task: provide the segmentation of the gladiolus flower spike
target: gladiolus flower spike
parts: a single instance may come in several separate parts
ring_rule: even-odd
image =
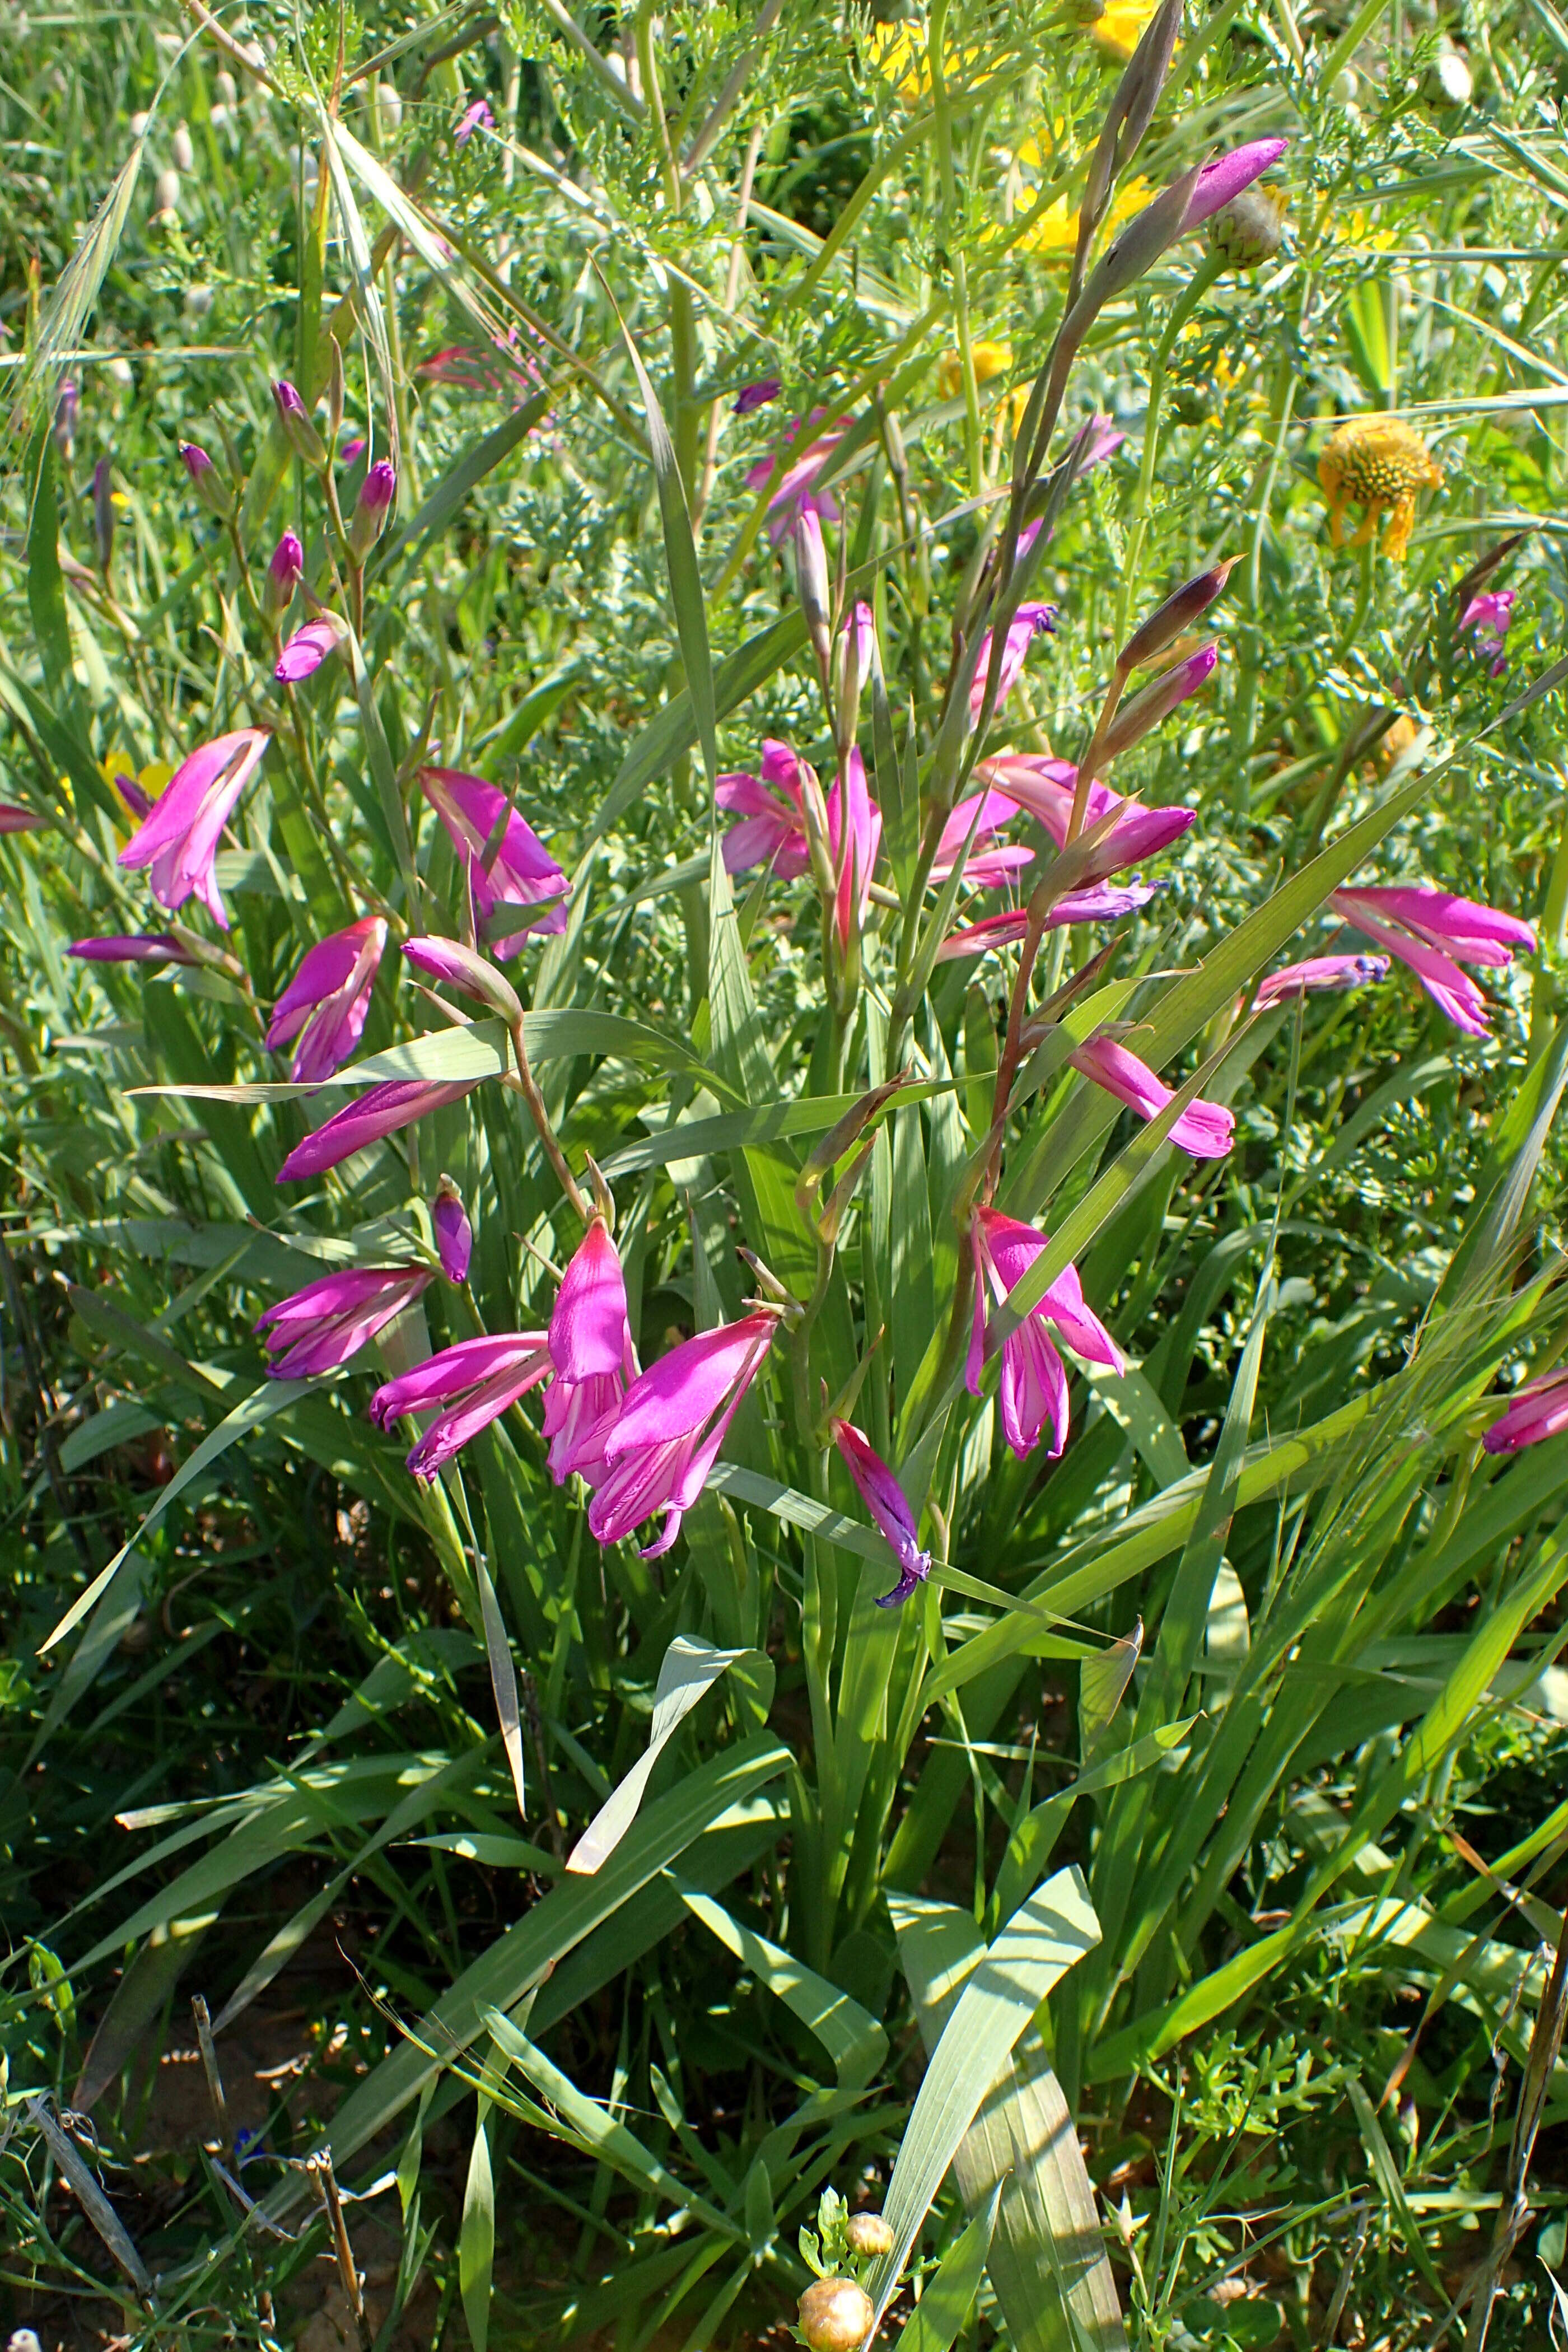
[[[605,1445],[607,1468],[589,1511],[589,1528],[602,1545],[618,1541],[657,1512],[664,1513],[664,1530],[642,1555],[655,1558],[675,1542],[683,1514],[695,1505],[738,1408],[769,1351],[781,1310],[760,1305],[736,1323],[698,1335],[675,1348],[633,1381]]]
[[[269,1378],[310,1380],[346,1363],[421,1294],[433,1277],[427,1268],[346,1270],[321,1277],[267,1311],[255,1327],[266,1335]]]
[[[1062,1454],[1068,1431],[1068,1375],[1050,1335],[1053,1329],[1078,1356],[1121,1373],[1125,1368],[1123,1357],[1108,1331],[1085,1303],[1076,1269],[1068,1266],[1020,1324],[1001,1340],[1002,1367],[998,1398],[1005,1442],[1021,1460],[1037,1445],[1047,1417],[1052,1423],[1051,1460]],[[964,1379],[971,1394],[979,1395],[984,1361],[996,1349],[992,1324],[997,1309],[1048,1244],[1048,1237],[1033,1227],[985,1206],[975,1211],[969,1232],[975,1277],[973,1313]]]
[[[931,1554],[919,1549],[915,1518],[897,1477],[857,1427],[837,1418],[830,1423],[834,1440],[861,1497],[898,1561],[900,1573],[897,1584],[888,1593],[877,1596],[879,1607],[901,1605],[930,1575]]]
[[[1262,1011],[1313,992],[1347,991],[1382,980],[1388,971],[1389,958],[1381,955],[1348,954],[1309,959],[1268,975],[1259,983],[1254,1001],[1254,1010]]]
[[[193,894],[199,896],[220,928],[228,929],[228,919],[216,882],[215,860],[225,824],[270,740],[268,730],[247,728],[218,738],[196,750],[182,762],[149,815],[119,855],[117,863],[125,869],[150,868],[150,886],[155,901],[173,913]]]

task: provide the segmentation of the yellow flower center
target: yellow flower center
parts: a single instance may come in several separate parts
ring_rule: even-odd
[[[1366,544],[1373,538],[1385,512],[1389,518],[1382,547],[1393,561],[1404,560],[1415,518],[1415,495],[1423,488],[1440,488],[1444,478],[1425,442],[1411,427],[1393,416],[1365,415],[1346,420],[1337,427],[1319,458],[1319,479],[1330,507],[1332,544],[1344,544],[1344,507],[1352,501],[1363,509],[1363,521],[1349,544]]]

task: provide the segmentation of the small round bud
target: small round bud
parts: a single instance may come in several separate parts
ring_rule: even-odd
[[[132,114],[129,120],[129,127],[133,138],[139,140],[144,137],[148,129],[151,118],[148,112],[140,110]]]
[[[154,210],[159,214],[176,216],[180,192],[180,177],[178,172],[167,167],[158,174],[154,184]]]
[[[894,2242],[892,2229],[880,2213],[861,2212],[853,2216],[847,2224],[846,2242],[852,2253],[868,2258],[879,2257],[891,2252]]]
[[[1468,107],[1474,96],[1474,80],[1468,63],[1461,53],[1451,47],[1443,47],[1427,67],[1421,82],[1421,97],[1436,112]]]
[[[816,2280],[799,2299],[799,2329],[810,2352],[857,2352],[871,2326],[875,2315],[872,2304],[863,2289],[856,2282],[839,2275],[832,2275]]]
[[[1282,190],[1255,185],[1239,193],[1209,223],[1208,238],[1211,249],[1233,269],[1247,271],[1255,269],[1279,253],[1289,199]]]
[[[170,150],[172,161],[175,168],[184,174],[193,171],[195,161],[195,149],[188,127],[183,121],[173,134]]]
[[[216,71],[214,85],[218,101],[226,107],[232,108],[237,100],[237,89],[234,77],[226,68]]]
[[[198,445],[182,442],[178,444],[178,454],[198,499],[221,520],[226,520],[232,511],[232,501],[228,488],[207,452]]]

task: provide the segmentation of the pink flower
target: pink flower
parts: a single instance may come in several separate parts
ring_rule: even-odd
[[[1510,1453],[1568,1430],[1568,1366],[1563,1366],[1522,1385],[1513,1392],[1505,1412],[1484,1432],[1483,1446],[1489,1454]]]
[[[1068,1055],[1068,1064],[1150,1121],[1170,1103],[1173,1093],[1142,1061],[1102,1031]],[[1224,1157],[1234,1142],[1234,1115],[1227,1108],[1201,1099],[1192,1102],[1171,1128],[1168,1139],[1197,1158]]]
[[[477,127],[493,131],[495,127],[494,118],[488,101],[482,98],[469,106],[461,118],[455,132],[455,143],[459,147],[465,145]]]
[[[369,445],[364,436],[354,436],[342,441],[338,451],[339,462],[346,468],[351,467]]]
[[[1537,942],[1531,925],[1499,910],[1429,887],[1340,887],[1329,900],[1333,911],[1415,971],[1429,995],[1462,1031],[1479,1037],[1489,1034],[1489,1007],[1479,987],[1459,968],[1461,961],[1493,967],[1508,967],[1516,951],[1534,952]]]
[[[371,916],[323,939],[307,952],[287,989],[276,1003],[265,1043],[273,1051],[298,1038],[291,1074],[296,1082],[324,1081],[350,1057],[360,1041],[387,934],[386,922]]]
[[[829,522],[837,522],[841,512],[830,490],[816,492],[814,486],[843,436],[844,425],[807,443],[804,436],[829,413],[820,407],[793,427],[779,452],[790,461],[768,500],[767,527],[771,544],[777,549],[790,530],[798,513],[810,512]],[[762,488],[773,477],[775,457],[767,457],[752,465],[744,478],[748,488]]]
[[[1476,651],[1484,657],[1491,656],[1490,672],[1493,677],[1500,676],[1507,665],[1504,643],[1510,625],[1512,607],[1519,593],[1511,588],[1480,593],[1472,597],[1457,625],[1460,632],[1473,630]]]
[[[439,1407],[437,1416],[406,1457],[406,1466],[415,1476],[431,1482],[444,1464],[520,1397],[549,1376],[552,1367],[544,1333],[536,1331],[499,1335],[457,1343],[376,1390],[368,1410],[373,1422],[384,1429],[396,1418]]]
[[[996,836],[1001,827],[1016,819],[1017,805],[999,793],[990,792],[956,803],[944,826],[929,879],[937,886],[949,878],[979,811],[979,823],[963,871],[963,880],[978,889],[1004,887],[1019,869],[1032,862],[1033,852],[1020,845],[999,843]]]
[[[251,728],[227,734],[201,746],[183,761],[149,815],[119,855],[117,863],[125,869],[150,868],[150,885],[154,900],[173,913],[193,894],[199,896],[220,928],[228,929],[228,919],[216,885],[215,866],[217,845],[228,818],[270,740],[268,730]]]
[[[323,1276],[268,1310],[254,1328],[266,1333],[268,1377],[310,1380],[346,1363],[423,1292],[432,1277],[426,1269],[348,1270]]]
[[[1115,919],[1143,906],[1157,894],[1158,886],[1143,884],[1136,877],[1128,885],[1100,884],[1056,901],[1046,916],[1047,929],[1086,922]],[[999,911],[950,935],[939,949],[936,961],[948,961],[975,956],[1022,941],[1028,927],[1026,909]]]
[[[292,530],[284,530],[268,562],[263,585],[264,608],[269,619],[276,619],[288,607],[303,575],[304,554],[300,540]]]
[[[831,1423],[833,1438],[861,1497],[899,1562],[900,1573],[896,1587],[878,1598],[878,1606],[889,1607],[903,1603],[930,1573],[931,1555],[918,1548],[918,1527],[898,1478],[857,1427],[837,1418]]]
[[[792,879],[808,869],[810,859],[803,802],[805,790],[818,790],[816,772],[783,741],[764,738],[761,776],[731,772],[717,778],[714,796],[719,806],[743,817],[725,836],[724,863],[733,875],[771,860],[780,879]],[[852,746],[847,763],[849,823],[846,832],[841,789],[837,779],[826,800],[828,846],[837,883],[835,927],[843,944],[865,917],[882,828],[880,807],[869,798],[861,753]]]
[[[733,413],[738,415],[747,415],[779,397],[782,388],[781,378],[770,375],[749,383],[742,387],[733,404]]]
[[[396,496],[396,472],[390,458],[377,458],[367,469],[348,529],[350,550],[355,559],[362,562],[382,531]]]
[[[1048,1333],[1051,1326],[1079,1356],[1121,1373],[1125,1362],[1112,1338],[1085,1303],[1077,1270],[1069,1265],[1003,1342],[999,1398],[1005,1439],[1020,1460],[1033,1451],[1048,1417],[1054,1432],[1048,1459],[1060,1456],[1069,1430],[1067,1372]],[[979,1395],[984,1363],[996,1347],[991,1329],[993,1315],[1049,1243],[1038,1230],[988,1207],[977,1208],[969,1230],[976,1286],[965,1377],[970,1393]]]
[[[850,747],[846,763],[846,788],[843,796],[837,780],[827,798],[828,838],[837,885],[836,898],[836,929],[842,946],[864,925],[882,828],[880,807],[869,798],[862,756],[857,747]],[[840,799],[847,799],[847,824],[843,814]]]
[[[347,625],[334,614],[322,613],[301,625],[287,642],[277,663],[274,675],[279,681],[296,683],[310,676],[331,656],[348,635]]]
[[[55,822],[53,818],[39,814],[23,805],[0,802],[0,835],[12,835],[51,828]]]
[[[549,1349],[556,1376],[546,1397],[543,1427],[550,1443],[549,1465],[558,1486],[574,1472],[596,1487],[606,1475],[605,1444],[628,1386],[638,1375],[620,1261],[605,1219],[594,1217],[563,1278],[550,1324]]]
[[[682,1516],[695,1505],[740,1403],[768,1353],[780,1316],[775,1308],[761,1306],[732,1325],[704,1332],[675,1348],[631,1383],[617,1419],[604,1442],[607,1468],[589,1511],[589,1529],[603,1545],[620,1540],[656,1511],[666,1515],[663,1531],[643,1554],[650,1558],[667,1551],[678,1538]]]
[[[442,1274],[450,1284],[460,1285],[467,1277],[472,1253],[472,1230],[460,1196],[449,1179],[443,1177],[431,1215]]]
[[[567,927],[563,900],[571,887],[566,877],[515,808],[508,811],[506,797],[496,785],[460,771],[426,766],[419,771],[420,783],[467,867],[478,918],[488,932],[501,905],[540,909],[523,924],[509,929],[502,924],[495,951],[503,961],[521,951],[529,932],[563,934]],[[487,854],[505,811],[505,831],[494,854]]]
[[[108,935],[72,942],[67,952],[82,961],[112,962],[170,961],[193,966],[198,961],[178,939],[171,935]]]
[[[1055,633],[1058,614],[1056,605],[1047,603],[1022,603],[1008,627],[1000,668],[996,707],[999,710],[1022,671],[1028,649],[1036,632]],[[971,723],[977,722],[985,696],[994,634],[989,630],[983,640],[970,697]]]
[[[1284,968],[1266,977],[1259,984],[1254,1001],[1254,1010],[1268,1009],[1310,992],[1347,991],[1382,979],[1389,969],[1387,956],[1352,954],[1313,958]]]
[[[468,1094],[479,1080],[439,1082],[415,1078],[391,1081],[370,1087],[301,1141],[286,1158],[276,1181],[297,1181],[324,1172],[363,1149]]]
[[[1090,784],[1086,803],[1085,831],[1113,815],[1107,835],[1091,854],[1089,877],[1101,878],[1163,851],[1195,822],[1195,810],[1176,806],[1155,808],[1117,794],[1098,779]],[[996,793],[1016,803],[1042,824],[1059,849],[1065,846],[1078,774],[1071,764],[1032,754],[1002,754],[979,763],[977,773]]]
[[[1189,232],[1219,212],[1286,153],[1289,142],[1282,137],[1273,137],[1243,144],[1202,168],[1184,215],[1183,233]]]

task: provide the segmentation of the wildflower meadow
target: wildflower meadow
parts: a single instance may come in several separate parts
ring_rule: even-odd
[[[0,31],[0,2330],[11,2351],[776,2351],[1476,2352],[1568,2343],[1568,1309],[1561,1221],[1567,1048],[1568,18],[1543,0],[155,0],[13,2]]]

